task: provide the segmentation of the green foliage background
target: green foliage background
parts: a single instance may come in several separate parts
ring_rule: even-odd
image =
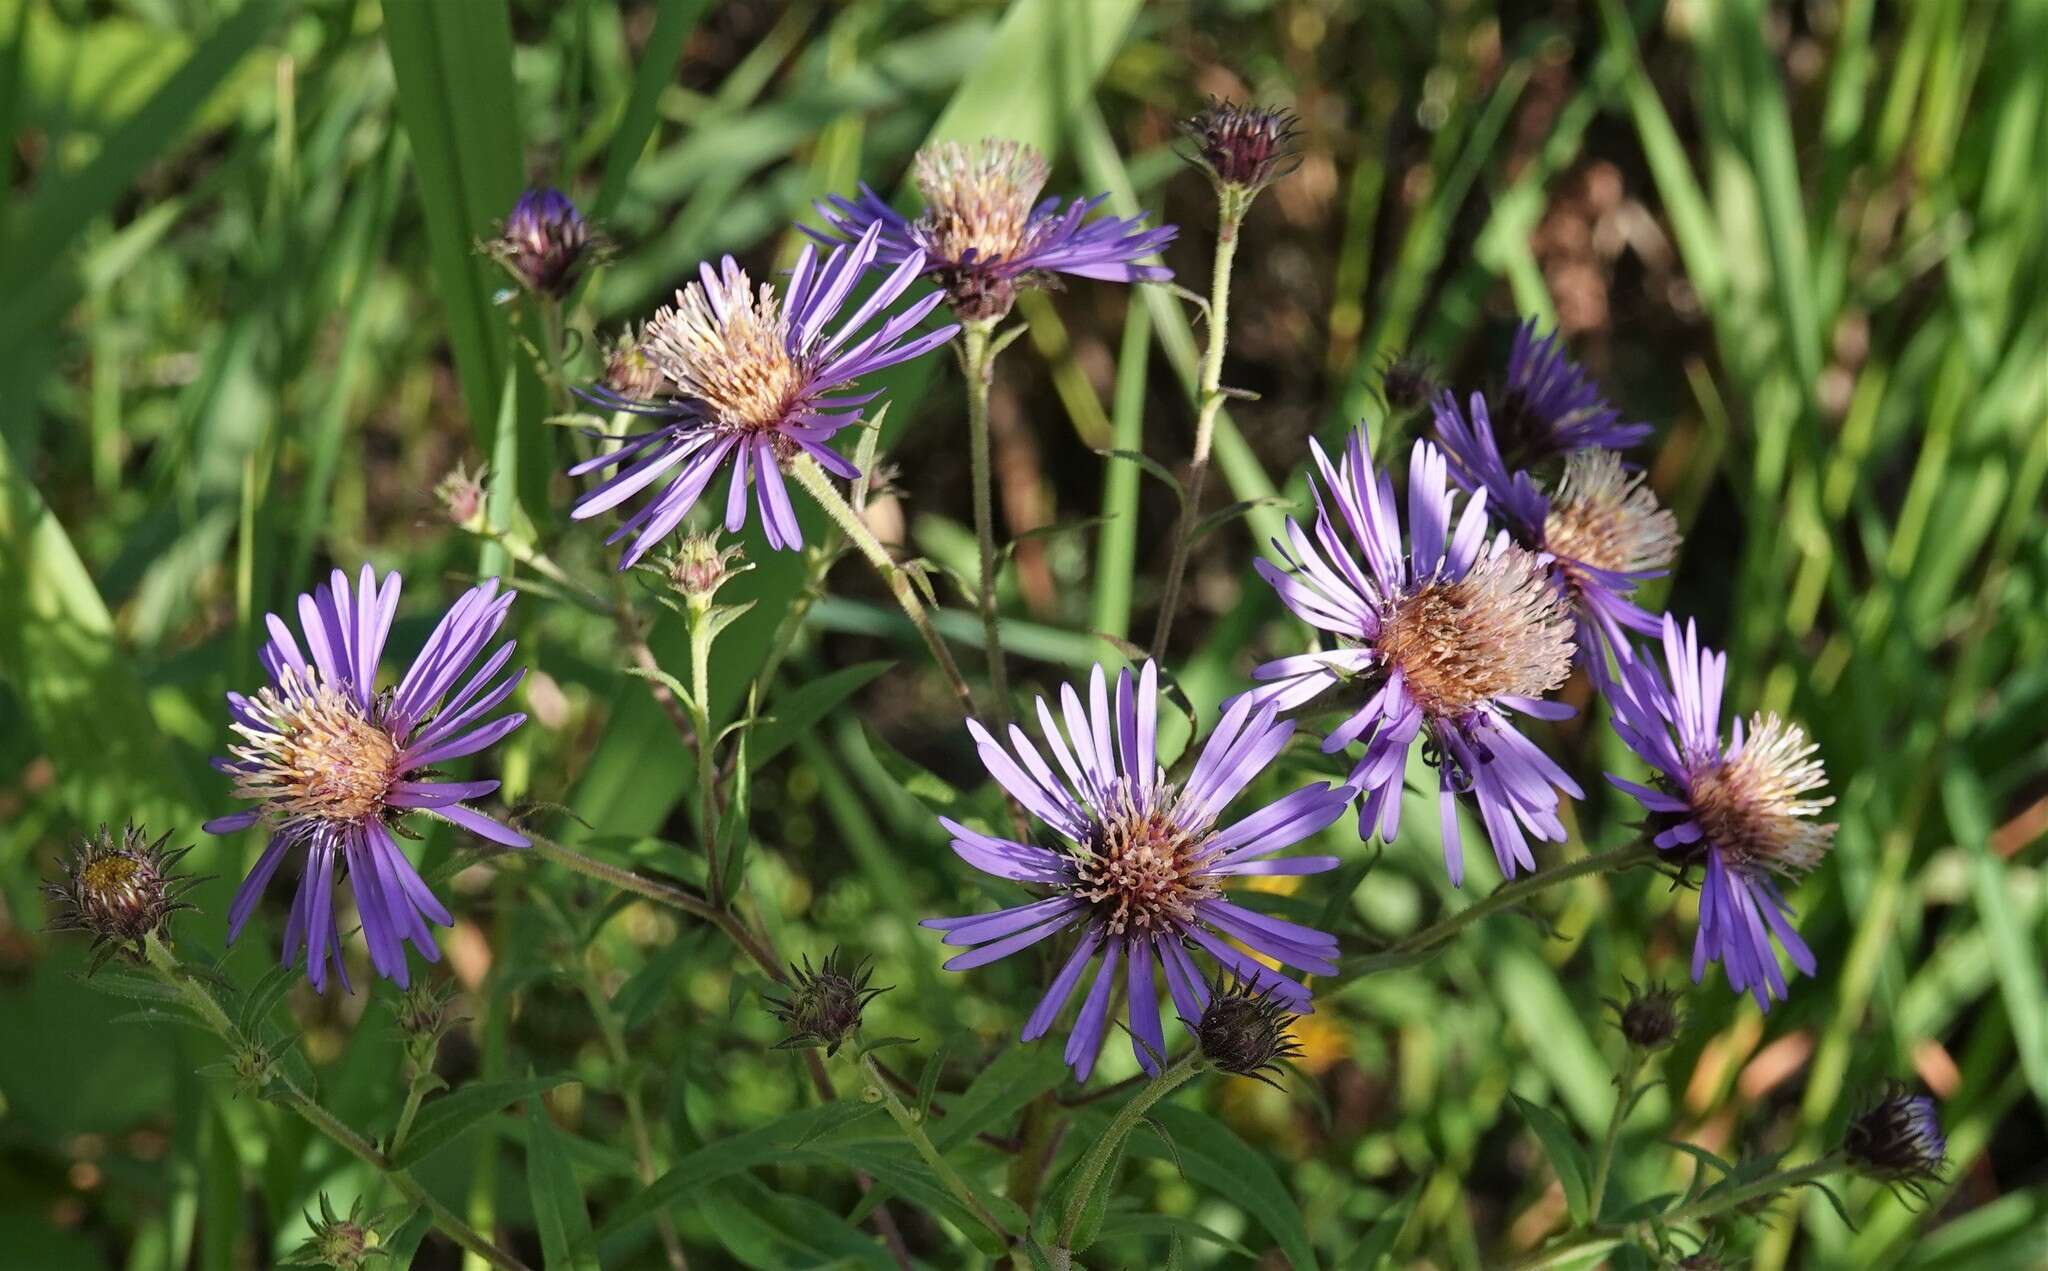
[[[1260,391],[1221,431],[1217,502],[1299,496],[1305,437],[1387,422],[1375,392],[1386,357],[1408,349],[1470,388],[1496,377],[1517,311],[1556,321],[1628,413],[1659,425],[1646,468],[1689,536],[1664,600],[1731,650],[1732,699],[1807,722],[1829,763],[1839,846],[1795,898],[1821,969],[1766,1019],[1710,975],[1659,1087],[1628,1122],[1617,1186],[1635,1197],[1684,1188],[1694,1166],[1663,1134],[1731,1156],[1825,1148],[1862,1094],[1898,1075],[1943,1095],[1953,1166],[1926,1215],[1866,1183],[1845,1188],[1854,1231],[1811,1193],[1725,1233],[1755,1265],[2020,1267],[2048,1260],[2048,1022],[2041,966],[2048,695],[2048,222],[2038,182],[2048,156],[2048,3],[1489,3],[1086,0],[604,3],[0,0],[0,1178],[0,1265],[26,1267],[264,1267],[296,1245],[320,1190],[345,1203],[376,1180],[284,1114],[200,1072],[216,1043],[81,986],[81,943],[48,936],[38,881],[84,829],[133,819],[193,842],[202,911],[177,928],[188,961],[219,952],[227,898],[256,844],[197,832],[226,807],[221,692],[252,681],[262,620],[333,563],[403,569],[409,593],[394,647],[409,651],[461,580],[508,564],[439,519],[428,489],[459,458],[492,462],[494,509],[520,508],[563,559],[601,569],[595,533],[565,533],[561,440],[525,349],[536,333],[475,246],[529,180],[558,181],[607,226],[620,251],[580,299],[573,325],[609,336],[712,254],[738,252],[760,273],[791,257],[810,199],[863,179],[890,190],[927,137],[1016,136],[1055,156],[1055,185],[1180,223],[1169,264],[1205,278],[1214,208],[1172,151],[1171,123],[1211,91],[1295,103],[1308,121],[1301,169],[1261,201],[1245,231],[1227,382]],[[1582,1141],[1605,1130],[1617,1043],[1599,1005],[1624,979],[1684,979],[1693,901],[1633,875],[1553,892],[1536,923],[1499,918],[1427,968],[1327,985],[1287,1093],[1211,1080],[1162,1116],[1177,1153],[1141,1134],[1097,1250],[1103,1265],[1157,1265],[1186,1223],[1192,1263],[1496,1265],[1565,1226],[1564,1199],[1512,1095],[1553,1110]],[[430,1189],[534,1258],[583,1196],[605,1267],[658,1263],[652,1225],[617,1222],[635,1183],[620,1098],[644,1091],[672,1182],[670,1215],[699,1265],[882,1265],[850,1166],[884,1180],[910,1247],[932,1266],[975,1260],[913,1158],[823,1127],[728,944],[532,861],[456,876],[448,962],[469,1017],[443,1058],[451,1082],[559,1074],[571,1082],[483,1120],[419,1166]],[[955,977],[916,918],[984,904],[928,806],[982,780],[946,693],[857,561],[839,568],[767,700],[820,712],[753,775],[748,887],[783,952],[872,954],[885,984],[871,1031],[919,1038],[892,1061],[938,1083],[936,1135],[974,1179],[999,1188],[1008,1158],[966,1130],[1009,1136],[1024,1101],[1060,1084],[1056,1048],[1011,1043],[1042,973],[1027,959]],[[1028,541],[1003,580],[1021,678],[1044,690],[1148,627],[1174,508],[1165,487],[1090,453],[1113,445],[1184,462],[1198,329],[1166,290],[1079,285],[1021,308],[1031,333],[1003,360],[997,422],[1011,526],[1109,520]],[[532,596],[515,608],[533,721],[495,754],[507,797],[596,856],[696,879],[690,760],[600,618]],[[1206,718],[1257,661],[1301,640],[1248,565],[1281,513],[1264,503],[1204,539],[1169,666]],[[942,356],[889,377],[888,435],[910,550],[972,575],[958,381]],[[383,985],[350,998],[293,991],[275,1009],[343,1121],[380,1134],[404,1095]],[[1351,866],[1291,898],[1368,948],[1451,906],[1428,814],[1374,866],[1346,820],[1326,836]],[[718,712],[735,716],[803,570],[750,539],[749,613],[718,646]],[[1588,850],[1628,843],[1630,808],[1591,782],[1573,830]],[[1621,761],[1595,706],[1555,738],[1574,772]],[[271,964],[282,913],[274,904],[222,966],[246,990]],[[1081,1104],[1058,1161],[1100,1132],[1106,1104]],[[948,635],[973,637],[972,606],[946,591]],[[665,615],[653,646],[680,667],[684,636]],[[423,846],[431,870],[460,847],[442,832]],[[455,1265],[436,1237],[416,1265]],[[607,1047],[592,1006],[630,1041]]]

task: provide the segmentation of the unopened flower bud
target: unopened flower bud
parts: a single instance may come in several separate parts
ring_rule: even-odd
[[[1902,1188],[1924,1199],[1926,1182],[1940,1180],[1946,1159],[1946,1140],[1938,1120],[1938,1105],[1931,1096],[1911,1094],[1905,1086],[1893,1083],[1878,1100],[1855,1115],[1848,1124],[1842,1146],[1851,1166],[1868,1177]]]
[[[721,546],[714,534],[695,533],[685,536],[678,544],[664,565],[664,573],[670,585],[694,607],[709,605],[720,588],[733,578],[752,567],[743,563],[743,549],[737,545]]]
[[[513,277],[531,292],[558,300],[570,294],[596,256],[598,244],[585,218],[567,196],[549,186],[525,190],[504,222],[500,235],[485,246]]]
[[[1620,1030],[1630,1046],[1645,1052],[1655,1051],[1673,1044],[1683,1024],[1683,1014],[1680,1008],[1681,994],[1660,984],[1654,983],[1639,991],[1631,983],[1629,999],[1615,1004]]]
[[[83,841],[64,867],[64,878],[44,884],[44,891],[58,903],[51,930],[80,930],[93,936],[94,971],[115,953],[124,951],[140,962],[146,939],[152,934],[165,936],[167,920],[176,912],[194,907],[179,897],[203,879],[175,876],[174,868],[190,847],[166,851],[169,833],[151,843],[142,828],[128,825],[117,838],[103,825],[93,837]]]
[[[1212,983],[1210,1001],[1193,1031],[1204,1059],[1215,1069],[1278,1086],[1264,1072],[1279,1072],[1281,1063],[1299,1056],[1302,1050],[1289,1031],[1295,1016],[1269,990],[1259,990],[1252,982],[1241,979],[1220,979]]]
[[[655,401],[672,395],[670,382],[645,352],[645,331],[643,326],[628,326],[608,348],[603,379],[604,388],[621,399],[631,402]]]
[[[807,956],[800,967],[792,963],[786,998],[767,1000],[771,1011],[791,1034],[775,1046],[779,1049],[823,1047],[829,1057],[859,1029],[865,1005],[888,988],[869,988],[873,968],[868,962],[849,967],[835,948],[814,972]]]
[[[1292,144],[1299,130],[1299,119],[1293,112],[1282,109],[1252,107],[1212,98],[1198,113],[1178,126],[1194,148],[1189,158],[1209,173],[1218,185],[1254,194],[1293,169],[1298,160]]]
[[[352,1202],[347,1218],[338,1217],[327,1194],[323,1192],[319,1196],[320,1216],[317,1220],[309,1213],[305,1216],[312,1233],[283,1265],[325,1267],[337,1271],[358,1271],[373,1262],[388,1259],[388,1251],[381,1246],[375,1227],[377,1219],[365,1214],[361,1196]]]
[[[461,461],[435,485],[434,494],[450,521],[458,527],[474,529],[482,526],[487,500],[486,480],[488,475],[488,465],[482,466],[472,475]]]
[[[1404,355],[1395,358],[1387,364],[1382,376],[1382,395],[1390,411],[1404,414],[1419,407],[1433,398],[1440,389],[1429,360],[1418,355]]]

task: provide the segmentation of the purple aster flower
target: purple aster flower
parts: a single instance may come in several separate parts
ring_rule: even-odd
[[[1289,546],[1275,542],[1286,568],[1261,560],[1255,566],[1299,618],[1337,638],[1337,648],[1271,661],[1253,674],[1270,683],[1252,694],[1280,710],[1293,709],[1342,684],[1363,697],[1355,712],[1324,739],[1326,754],[1365,743],[1348,782],[1362,793],[1359,835],[1394,840],[1399,826],[1406,756],[1418,737],[1426,734],[1425,755],[1440,771],[1439,810],[1446,864],[1453,885],[1463,884],[1463,853],[1456,806],[1458,795],[1472,794],[1504,876],[1535,865],[1525,834],[1560,842],[1566,835],[1557,815],[1559,792],[1582,798],[1578,784],[1509,722],[1507,710],[1550,720],[1569,717],[1572,708],[1542,700],[1568,677],[1573,652],[1572,623],[1541,559],[1497,536],[1489,542],[1485,491],[1474,494],[1455,521],[1443,454],[1425,440],[1412,450],[1408,491],[1409,548],[1404,551],[1391,478],[1374,469],[1359,432],[1352,435],[1338,468],[1311,442],[1321,479],[1313,538],[1290,517]]]
[[[828,444],[835,433],[861,420],[861,408],[877,395],[847,393],[859,378],[920,356],[953,337],[955,325],[911,338],[909,334],[944,298],[935,292],[911,304],[862,340],[857,333],[906,291],[923,269],[923,256],[912,251],[843,321],[839,316],[861,276],[882,250],[879,225],[819,262],[814,247],[804,246],[781,298],[769,284],[756,287],[730,255],[717,272],[700,265],[700,279],[677,292],[675,306],[662,309],[647,328],[645,354],[678,394],[671,401],[634,403],[595,389],[592,398],[665,421],[655,430],[624,438],[619,449],[571,467],[572,477],[614,466],[620,471],[583,495],[571,512],[574,520],[599,516],[667,476],[669,481],[606,540],[611,543],[634,536],[619,565],[627,569],[679,525],[723,467],[731,466],[724,526],[736,533],[747,520],[747,487],[751,479],[768,543],[778,549],[800,549],[803,537],[781,472],[783,464],[805,453],[834,475],[853,480],[860,472]]]
[[[1484,396],[1471,394],[1469,416],[1460,409],[1453,394],[1444,391],[1433,403],[1436,437],[1447,453],[1459,457],[1454,475],[1467,489],[1482,489],[1516,543],[1543,556],[1569,602],[1578,625],[1577,638],[1580,656],[1597,659],[1603,647],[1628,657],[1628,631],[1654,635],[1660,630],[1660,620],[1635,604],[1632,598],[1639,583],[1665,573],[1681,542],[1675,517],[1662,507],[1639,473],[1626,469],[1615,451],[1597,447],[1572,450],[1565,458],[1563,474],[1554,489],[1546,492],[1527,471],[1510,471],[1499,446]]]
[[[1788,993],[1771,941],[1774,934],[1797,968],[1810,976],[1816,970],[1813,955],[1794,930],[1776,879],[1801,877],[1830,849],[1836,827],[1813,820],[1833,800],[1801,797],[1825,785],[1825,772],[1804,732],[1773,714],[1752,716],[1747,730],[1738,718],[1725,746],[1719,730],[1726,655],[1702,648],[1690,621],[1682,639],[1675,620],[1666,615],[1662,625],[1663,674],[1646,654],[1620,663],[1618,681],[1609,687],[1615,731],[1656,773],[1648,786],[1609,774],[1609,781],[1633,795],[1649,813],[1654,845],[1679,867],[1704,869],[1692,977],[1699,982],[1709,961],[1723,964],[1734,989],[1751,992],[1762,1009]]]
[[[858,200],[835,195],[816,205],[838,237],[849,241],[880,229],[880,259],[888,264],[919,257],[964,319],[993,319],[1008,314],[1019,288],[1043,284],[1049,275],[1062,274],[1119,282],[1162,281],[1172,278],[1170,269],[1134,262],[1158,251],[1177,234],[1173,226],[1144,229],[1141,217],[1087,219],[1109,196],[1072,200],[1062,212],[1058,198],[1037,199],[1050,171],[1038,150],[1014,141],[985,140],[973,146],[948,141],[924,147],[914,158],[914,177],[927,210],[916,222],[906,219],[863,182]],[[806,229],[821,242],[835,241],[831,234]]]
[[[513,599],[493,579],[466,592],[444,616],[395,688],[377,690],[378,667],[399,600],[402,578],[393,572],[380,585],[366,564],[353,591],[341,570],[297,604],[308,660],[282,618],[266,615],[271,638],[260,654],[270,682],[253,696],[228,693],[232,729],[242,740],[213,765],[234,779],[234,793],[257,806],[205,823],[207,832],[228,835],[263,821],[270,829],[270,843],[234,897],[229,914],[229,941],[236,939],[285,856],[303,847],[305,856],[284,940],[286,962],[305,949],[308,977],[316,991],[324,991],[329,963],[349,988],[333,906],[334,885],[344,871],[350,881],[376,972],[404,987],[409,979],[404,943],[408,941],[431,963],[440,956],[426,922],[447,926],[452,920],[399,847],[392,828],[405,813],[422,810],[505,847],[527,847],[527,838],[462,804],[496,791],[500,782],[426,780],[438,764],[487,749],[521,725],[527,717],[517,713],[482,722],[512,694],[524,670],[494,681],[513,651],[513,641],[503,642],[458,690],[458,683],[499,629]]]
[[[500,236],[484,246],[516,280],[535,293],[557,299],[567,296],[603,251],[603,241],[593,234],[586,219],[567,196],[552,187],[527,188],[503,224]]]
[[[1623,451],[1646,439],[1651,430],[1647,423],[1621,423],[1620,412],[1608,403],[1590,376],[1566,356],[1558,331],[1538,339],[1533,318],[1518,326],[1511,349],[1506,387],[1499,397],[1493,420],[1493,435],[1511,467],[1523,469],[1586,447]],[[1467,454],[1446,437],[1444,443],[1462,485],[1477,465],[1476,458]]]
[[[1046,889],[1046,897],[1015,908],[922,924],[946,932],[945,944],[970,948],[945,965],[962,971],[999,960],[1072,928],[1081,936],[1022,1031],[1027,1042],[1047,1033],[1093,962],[1101,960],[1064,1053],[1078,1082],[1088,1079],[1105,1036],[1118,979],[1123,976],[1134,1053],[1145,1070],[1156,1074],[1166,1050],[1153,968],[1159,967],[1177,1012],[1190,1028],[1201,1019],[1211,992],[1192,955],[1201,953],[1297,1012],[1310,1011],[1310,992],[1295,980],[1273,971],[1245,950],[1315,974],[1335,974],[1336,940],[1325,933],[1231,903],[1221,893],[1235,875],[1303,875],[1335,868],[1334,856],[1271,858],[1336,821],[1351,792],[1319,783],[1295,791],[1223,829],[1217,817],[1283,749],[1294,727],[1243,698],[1226,710],[1183,786],[1170,784],[1156,758],[1157,670],[1149,661],[1135,685],[1128,669],[1119,674],[1113,709],[1102,667],[1093,669],[1086,706],[1072,684],[1061,686],[1063,732],[1045,698],[1036,704],[1044,739],[1058,766],[1057,774],[1022,730],[1012,725],[1008,750],[976,720],[968,721],[985,767],[1008,792],[1060,836],[1055,851],[992,836],[942,817],[956,853],[984,873]]]

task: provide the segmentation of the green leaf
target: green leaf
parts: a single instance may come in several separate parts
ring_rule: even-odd
[[[674,82],[677,62],[687,41],[709,4],[709,0],[675,0],[657,7],[655,24],[644,45],[631,93],[607,151],[600,188],[590,207],[593,218],[606,218],[615,210],[628,185],[629,178],[658,121],[658,106],[662,92]]]
[[[769,716],[753,729],[752,764],[763,767],[801,737],[810,732],[854,693],[895,665],[894,661],[878,660],[847,667],[802,684],[778,698]]]
[[[1179,505],[1186,505],[1186,491],[1178,477],[1158,461],[1136,450],[1111,449],[1099,452],[1102,457],[1136,465],[1146,473],[1158,479],[1172,490]]]
[[[946,1101],[944,1117],[936,1119],[929,1132],[935,1146],[944,1154],[963,1144],[975,1135],[1012,1119],[1038,1095],[1059,1085],[1067,1073],[1056,1047],[1013,1044],[985,1066],[963,1093]]]
[[[562,1135],[537,1096],[528,1104],[528,1189],[546,1268],[571,1268],[575,1271],[596,1271],[598,1263],[591,1246],[591,1230],[585,1201],[562,1143]]]
[[[676,1165],[636,1195],[613,1210],[595,1236],[601,1241],[674,1205],[687,1201],[705,1184],[750,1168],[784,1159],[798,1149],[794,1145],[808,1142],[843,1128],[876,1110],[875,1106],[857,1101],[841,1100],[786,1116],[759,1128],[708,1145],[683,1157]]]
[[[1404,1229],[1422,1188],[1422,1182],[1417,1182],[1400,1200],[1383,1212],[1343,1265],[1356,1271],[1376,1271],[1383,1261],[1391,1255]]]
[[[1079,1220],[1075,1223],[1069,1248],[1076,1253],[1084,1251],[1094,1243],[1102,1227],[1109,1203],[1116,1190],[1116,1183],[1129,1142],[1127,1132],[1112,1146],[1092,1189],[1079,1199]],[[1080,1184],[1079,1160],[1074,1171],[1070,1173],[1061,1208],[1062,1213],[1070,1213],[1075,1200],[1071,1192]]]
[[[1166,1236],[1170,1238],[1184,1236],[1216,1246],[1250,1262],[1256,1262],[1258,1254],[1241,1243],[1188,1218],[1164,1213],[1118,1213],[1104,1218],[1096,1238],[1097,1242],[1133,1236]]]
[[[393,1161],[402,1168],[410,1166],[455,1141],[476,1124],[515,1101],[528,1098],[577,1079],[565,1074],[560,1075],[468,1084],[424,1105]]]
[[[1223,1124],[1203,1112],[1164,1103],[1152,1114],[1171,1132],[1188,1177],[1249,1214],[1275,1239],[1291,1267],[1313,1269],[1319,1265],[1299,1206],[1263,1154],[1248,1146]],[[1163,1157],[1166,1149],[1141,1138],[1129,1150],[1148,1156]]]
[[[1542,1144],[1563,1189],[1574,1223],[1584,1224],[1590,1220],[1589,1167],[1582,1149],[1563,1120],[1549,1109],[1510,1094],[1511,1099]]]
[[[2019,1055],[2020,1064],[2037,1104],[2048,1109],[2048,989],[2044,987],[2039,941],[2015,909],[2013,880],[2007,867],[1990,846],[1992,822],[1988,797],[1975,773],[1959,764],[1944,773],[1941,790],[1948,819],[1967,861],[1972,898],[1982,920]]]

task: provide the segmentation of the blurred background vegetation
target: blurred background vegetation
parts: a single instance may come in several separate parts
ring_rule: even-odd
[[[1168,264],[1206,278],[1214,203],[1173,152],[1172,122],[1210,93],[1294,105],[1304,120],[1302,166],[1255,206],[1240,256],[1227,383],[1256,391],[1221,436],[1215,503],[1299,491],[1305,438],[1384,419],[1377,377],[1392,354],[1424,354],[1461,388],[1495,383],[1517,314],[1553,322],[1628,413],[1658,426],[1646,468],[1689,534],[1665,601],[1731,650],[1732,700],[1806,721],[1826,755],[1841,828],[1834,856],[1794,897],[1821,970],[1766,1018],[1711,976],[1664,1077],[1628,1125],[1620,1186],[1682,1190],[1694,1166],[1662,1134],[1732,1157],[1826,1147],[1858,1098],[1896,1075],[1943,1098],[1953,1166],[1924,1214],[1865,1183],[1846,1187],[1853,1231],[1816,1195],[1724,1233],[1751,1265],[2018,1267],[2048,1262],[2048,1018],[2042,968],[2048,753],[2048,305],[2048,2],[1185,0],[726,0],[412,3],[0,0],[0,1266],[266,1267],[296,1244],[318,1191],[345,1203],[371,1182],[323,1142],[199,1069],[219,1056],[192,1030],[117,1020],[137,1006],[81,987],[81,943],[48,936],[37,882],[84,829],[134,818],[193,842],[203,910],[178,928],[188,958],[217,951],[246,842],[197,833],[226,803],[221,692],[251,682],[262,619],[332,563],[401,568],[412,582],[395,646],[409,651],[456,580],[504,567],[442,517],[430,490],[457,461],[484,462],[565,559],[599,568],[596,534],[564,535],[560,449],[501,274],[473,250],[529,180],[559,183],[608,228],[618,256],[582,294],[573,325],[608,339],[719,251],[764,273],[791,258],[810,199],[864,180],[890,191],[927,136],[1012,135],[1053,155],[1056,186],[1180,224]],[[1509,1092],[1551,1105],[1584,1137],[1604,1129],[1616,1041],[1600,1007],[1626,977],[1684,979],[1693,901],[1646,877],[1576,883],[1536,924],[1499,920],[1427,969],[1327,986],[1287,1091],[1211,1083],[1174,1123],[1184,1173],[1148,1140],[1103,1264],[1161,1261],[1157,1212],[1195,1220],[1227,1239],[1191,1247],[1196,1264],[1351,1264],[1377,1228],[1412,1265],[1495,1265],[1563,1227],[1565,1202]],[[947,696],[870,577],[840,569],[780,683],[860,685],[851,702],[756,761],[751,889],[788,954],[845,945],[880,963],[876,1032],[910,1035],[957,1092],[1014,1036],[1040,972],[1026,964],[953,977],[915,918],[981,904],[918,795],[981,779]],[[809,1097],[722,942],[537,868],[460,872],[444,967],[471,1018],[443,1056],[447,1077],[574,1072],[550,1103],[597,1217],[633,1191],[617,1093],[644,1087],[668,1157],[757,1126]],[[1001,365],[994,415],[1004,527],[1023,540],[1001,582],[1025,684],[1050,686],[1148,625],[1174,505],[1164,486],[1092,453],[1116,445],[1183,462],[1197,329],[1165,290],[1081,285],[1022,306],[1030,334]],[[691,876],[687,758],[599,619],[531,597],[515,609],[533,721],[500,750],[506,795],[602,855]],[[848,1170],[784,1162],[698,1188],[674,1218],[701,1265],[866,1263]],[[940,357],[891,378],[895,492],[874,515],[909,550],[973,573],[958,379]],[[1248,567],[1275,509],[1204,538],[1169,664],[1205,708],[1301,636]],[[387,985],[352,997],[296,991],[280,1008],[343,1120],[381,1126],[404,1092]],[[1347,820],[1328,838],[1353,866],[1313,902],[1358,939],[1398,936],[1443,895],[1434,842],[1405,840],[1370,870]],[[524,1114],[509,1111],[421,1167],[435,1192],[532,1253]],[[721,712],[735,711],[801,572],[754,541],[740,591],[763,602],[720,648]],[[1590,780],[1574,836],[1592,849],[1628,841],[1630,807]],[[1617,757],[1597,707],[1556,734],[1574,772]],[[274,957],[281,905],[223,963],[245,985]],[[905,1239],[935,1266],[968,1255],[900,1199]],[[607,1239],[605,1266],[650,1266],[661,1256],[646,1226]],[[632,1037],[629,1054],[601,1044],[593,1002]],[[948,593],[949,633],[972,635],[971,605]],[[962,1156],[995,1179],[1001,1156],[969,1143]],[[428,1240],[417,1265],[455,1266],[451,1246]]]

